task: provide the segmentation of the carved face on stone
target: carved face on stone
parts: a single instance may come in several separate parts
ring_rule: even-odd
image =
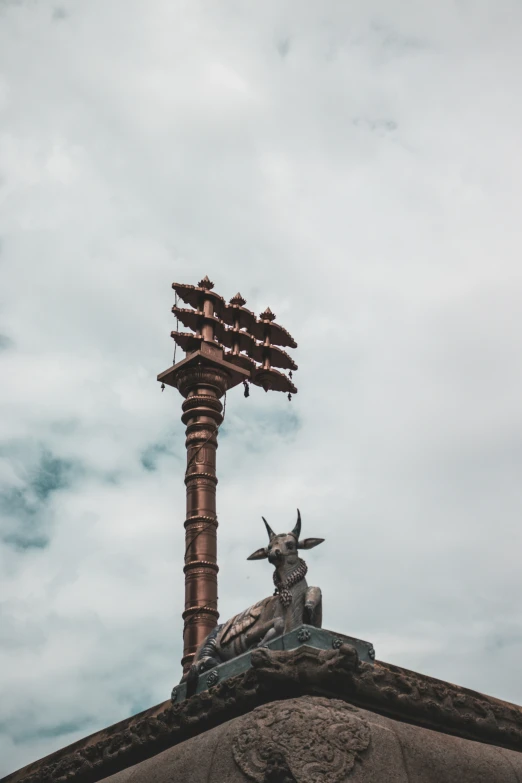
[[[297,513],[297,522],[291,533],[285,534],[275,534],[263,516],[263,520],[269,536],[269,542],[268,546],[257,550],[247,559],[251,560],[268,559],[271,564],[277,567],[285,563],[289,565],[297,564],[299,558],[298,549],[310,549],[325,541],[321,538],[316,538],[300,539],[301,523],[300,513],[298,508]]]

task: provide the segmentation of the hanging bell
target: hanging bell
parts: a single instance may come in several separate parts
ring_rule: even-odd
[[[249,389],[248,381],[246,380],[243,381],[244,389],[244,396],[245,398],[249,397],[250,392]]]
[[[165,388],[165,384],[163,382],[161,385],[161,392],[163,392]]]

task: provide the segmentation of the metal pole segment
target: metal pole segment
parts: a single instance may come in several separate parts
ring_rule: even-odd
[[[184,673],[189,668],[198,647],[215,626],[219,616],[217,608],[217,559],[216,468],[217,430],[223,419],[221,398],[227,389],[227,374],[217,368],[195,365],[184,370],[178,381],[178,388],[186,398],[182,405],[182,420],[186,427],[187,468],[185,479],[186,488],[185,555],[185,606],[183,614],[184,624],[184,645],[182,662]]]

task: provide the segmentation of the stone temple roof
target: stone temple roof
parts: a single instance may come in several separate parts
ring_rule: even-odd
[[[292,650],[255,649],[251,654],[251,667],[177,703],[167,701],[71,745],[4,778],[2,783],[95,783],[103,779],[115,783],[170,783],[184,780],[191,783],[238,783],[246,780],[261,783],[402,783],[519,783],[522,779],[522,707],[379,661],[363,662],[354,646],[343,642],[337,649],[321,650],[305,645]]]

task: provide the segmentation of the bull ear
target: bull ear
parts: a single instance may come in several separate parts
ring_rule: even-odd
[[[257,560],[264,559],[268,558],[268,549],[264,547],[257,550],[248,557],[247,560]]]
[[[297,549],[310,549],[322,543],[326,539],[320,538],[308,538],[299,541],[297,545]]]

